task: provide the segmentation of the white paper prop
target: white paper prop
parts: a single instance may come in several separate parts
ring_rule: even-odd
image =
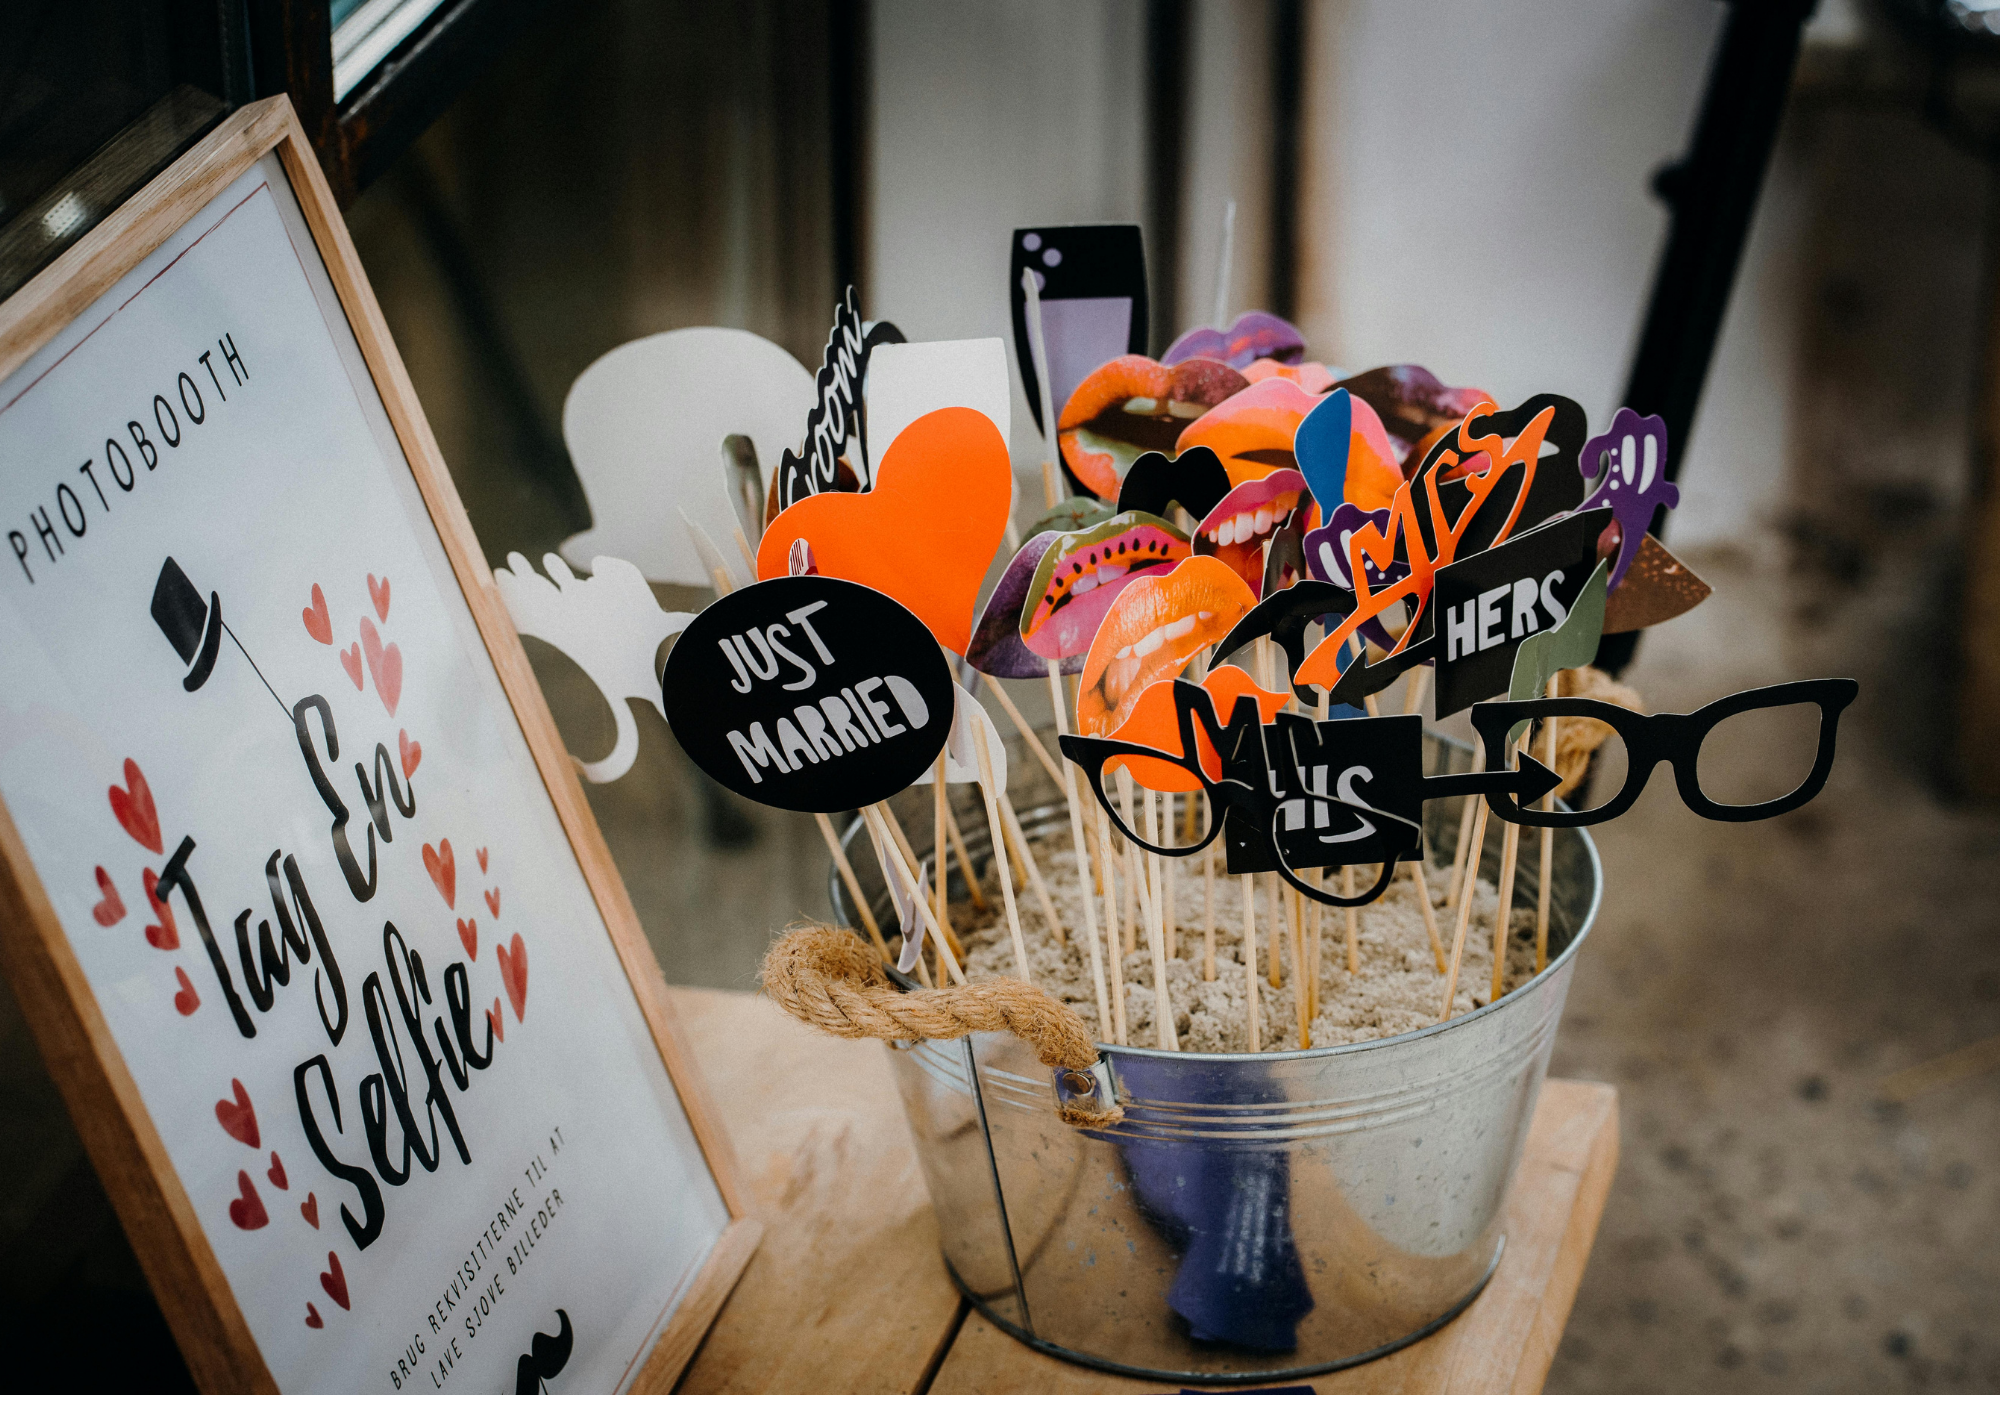
[[[999,337],[968,340],[877,345],[870,354],[866,399],[868,443],[872,456],[879,457],[902,430],[924,415],[945,407],[966,406],[989,417],[1005,442],[1009,436],[1012,395],[1003,341]]]
[[[878,848],[878,864],[889,883],[901,930],[902,942],[897,968],[906,975],[912,974],[921,953],[925,929],[914,897],[904,885],[901,871],[894,869]],[[917,890],[928,895],[930,887],[928,880],[930,860],[920,862],[917,878]]]
[[[663,713],[653,668],[659,644],[691,622],[694,615],[661,610],[645,577],[632,563],[602,555],[591,560],[589,580],[580,580],[558,554],[543,557],[548,579],[537,574],[524,556],[515,551],[508,556],[508,567],[494,570],[495,585],[519,633],[542,640],[570,657],[605,697],[615,720],[617,736],[611,752],[595,763],[576,762],[585,779],[601,785],[625,775],[637,757],[638,732],[628,699],[640,699]]]
[[[961,684],[954,682],[955,708],[954,720],[946,749],[946,780],[948,785],[977,784],[979,780],[977,750],[973,736],[974,724],[985,734],[997,792],[1004,793],[1007,785],[1007,756],[1005,743],[996,726],[976,698]],[[913,784],[922,785],[933,783],[935,765],[922,773]]]
[[[798,441],[815,398],[814,376],[780,346],[744,330],[689,327],[619,345],[593,363],[573,383],[564,405],[564,439],[592,509],[594,526],[562,543],[562,554],[575,566],[604,554],[629,561],[650,581],[710,588],[709,579],[673,512],[678,506],[720,546],[732,543],[738,521],[725,487],[723,438],[740,434],[752,439],[766,487],[782,449]]]

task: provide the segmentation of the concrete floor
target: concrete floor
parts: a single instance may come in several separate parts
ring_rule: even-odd
[[[2000,1033],[2000,967],[1995,890],[2000,821],[1951,797],[1948,707],[1959,514],[1965,498],[1976,355],[1983,328],[1990,182],[1984,170],[1896,111],[1796,103],[1785,134],[1812,238],[1790,255],[1800,285],[1792,450],[1779,514],[1724,543],[1682,549],[1716,594],[1691,616],[1648,634],[1630,678],[1655,710],[1688,710],[1727,692],[1804,675],[1854,675],[1863,693],[1843,724],[1839,763],[1821,799],[1780,821],[1730,827],[1690,817],[1663,775],[1628,816],[1595,831],[1607,877],[1604,910],[1579,965],[1551,1072],[1620,1086],[1625,1151],[1597,1244],[1549,1384],[1553,1391],[2000,1391],[2000,1072],[1980,1073],[1893,1104],[1881,1089],[1885,1076]],[[792,918],[825,913],[826,858],[811,820],[717,802],[701,788],[657,714],[641,714],[639,763],[623,781],[586,789],[668,979],[748,989],[768,938]],[[10,1313],[127,1310],[120,1322],[154,1345],[132,1368],[155,1388],[174,1373],[141,1279],[12,1003],[0,992],[0,1111],[21,1164],[0,1205],[0,1306]],[[361,252],[492,563],[514,548],[538,555],[570,531],[568,494],[522,472],[455,324],[434,259],[390,182],[349,213]],[[545,279],[523,301],[489,264],[548,422],[569,380],[606,341],[581,339]],[[1785,789],[1798,722],[1771,721],[1718,734],[1703,769],[1741,792]],[[534,644],[530,651],[571,748],[588,759],[609,742],[609,715],[568,662]],[[1041,693],[1022,693],[1031,720],[1048,720]],[[747,821],[749,839],[715,843]]]

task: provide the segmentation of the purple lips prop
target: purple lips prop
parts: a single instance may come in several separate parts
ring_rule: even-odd
[[[1206,326],[1187,331],[1174,342],[1162,361],[1170,366],[1190,357],[1219,361],[1241,371],[1260,358],[1269,358],[1283,364],[1297,364],[1304,358],[1305,338],[1299,330],[1278,316],[1260,310],[1241,314],[1226,332]]]
[[[1042,558],[1059,537],[1060,531],[1045,531],[1024,542],[999,579],[978,620],[967,653],[967,660],[992,677],[1017,679],[1046,677],[1049,662],[1031,651],[1021,639],[1020,622],[1031,586]],[[1060,671],[1067,676],[1082,672],[1085,654],[1061,660]]]

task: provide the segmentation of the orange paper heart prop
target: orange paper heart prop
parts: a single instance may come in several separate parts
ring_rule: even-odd
[[[759,545],[759,579],[785,577],[791,544],[802,539],[809,543],[819,574],[861,583],[889,595],[921,619],[945,648],[962,655],[969,645],[979,587],[1000,542],[1011,504],[1011,466],[1006,444],[989,417],[967,408],[944,408],[911,422],[880,457],[874,488],[864,493],[825,492],[796,502],[770,522]]]

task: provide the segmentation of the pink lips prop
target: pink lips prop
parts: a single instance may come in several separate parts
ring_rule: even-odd
[[[1043,555],[1025,599],[1020,624],[1022,642],[1043,659],[1067,659],[1087,653],[1104,618],[1129,578],[1168,574],[1192,553],[1188,538],[1177,527],[1159,517],[1137,510],[1124,512],[1084,530],[1058,537]]]
[[[1265,545],[1274,531],[1282,526],[1307,492],[1304,474],[1294,469],[1280,469],[1259,480],[1237,484],[1196,528],[1194,543],[1196,553],[1215,556],[1242,577],[1255,594],[1262,583]]]

